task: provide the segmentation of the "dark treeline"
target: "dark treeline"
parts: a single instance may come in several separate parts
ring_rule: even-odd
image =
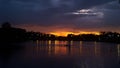
[[[51,40],[55,38],[55,36],[50,34],[48,34],[37,32],[29,31],[31,32],[24,30],[26,29],[16,28],[12,27],[10,23],[8,22],[4,22],[6,23],[3,23],[0,29],[0,42],[22,42],[32,40]]]
[[[10,23],[8,22],[4,22],[6,23],[3,23],[0,29],[0,42],[21,42],[33,40],[54,40],[52,41],[57,40],[72,41],[92,41],[105,42],[120,43],[120,34],[115,32],[100,32],[100,35],[90,34],[79,34],[81,35],[68,34],[68,36],[66,37],[60,36],[56,36],[51,34],[39,33],[41,32],[26,31],[25,29],[17,28],[12,27]]]
[[[7,22],[3,23],[0,29],[0,42],[10,42],[17,41],[21,41],[26,39],[25,32],[26,34],[26,30],[18,28],[15,28],[11,27],[11,24]]]
[[[77,35],[69,34],[67,37],[68,40],[79,41],[91,41],[104,42],[118,43],[120,43],[120,34],[115,32],[100,32],[100,35],[90,34],[85,34]]]

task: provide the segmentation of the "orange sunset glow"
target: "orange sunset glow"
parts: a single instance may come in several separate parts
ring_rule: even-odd
[[[72,32],[51,32],[49,33],[57,36],[67,36],[69,34],[79,35],[80,34],[91,34],[100,35],[100,33],[98,32],[76,32],[78,33]]]
[[[0,68],[53,68],[120,68],[120,0],[0,0]]]
[[[42,32],[44,33],[51,34],[58,36],[67,36],[69,34],[79,35],[80,34],[91,34],[100,35],[100,32],[97,32],[97,30],[93,31],[88,31],[87,29],[85,30],[86,29],[80,30],[73,30],[73,28],[66,27],[65,29],[65,27],[61,28],[52,26],[45,28],[47,27],[44,27],[36,25],[23,25],[19,26],[15,26],[18,27],[23,28],[27,30],[28,31]],[[48,31],[48,29],[49,29],[49,30]]]

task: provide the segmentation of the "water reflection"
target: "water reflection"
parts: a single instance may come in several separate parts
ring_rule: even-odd
[[[9,68],[9,66],[8,66],[11,61],[12,57],[17,53],[23,49],[24,49],[24,47],[17,44],[7,43],[3,44],[1,44],[0,51],[0,68]]]
[[[118,56],[120,56],[120,44],[117,45],[118,52]]]
[[[3,53],[8,56],[6,57],[13,56],[7,59],[11,59],[6,63],[3,64],[7,66],[7,67],[4,68],[10,67],[8,68],[22,68],[26,67],[33,68],[119,68],[120,66],[120,57],[119,59],[120,53],[120,45],[118,44],[104,43],[96,42],[92,42],[74,41],[37,41],[39,40],[32,42],[27,42],[22,44],[25,46],[23,50],[16,54],[13,52],[17,52],[15,50],[11,51],[10,52],[9,54]],[[6,58],[2,58],[3,60],[4,62]],[[4,56],[2,53],[0,57]],[[0,62],[2,61],[1,59]]]
[[[73,41],[75,42],[71,41],[36,41],[36,43],[34,43],[34,47],[33,48],[33,43],[30,51],[29,49],[28,51],[33,53],[29,54],[27,53],[29,52],[26,52],[27,56],[28,57],[32,59],[34,58],[34,59],[38,60],[42,58],[42,59],[45,58],[44,61],[48,62],[48,60],[52,61],[56,61],[61,63],[56,65],[59,65],[62,63],[64,63],[62,68],[66,68],[66,64],[67,66],[67,68],[69,67],[70,68],[111,68],[116,67],[114,68],[119,68],[119,61],[118,57],[120,53],[119,51],[120,47],[120,46],[116,44],[106,43],[92,42],[88,42],[78,41],[80,42]],[[30,49],[29,47],[26,48]],[[56,64],[52,64],[55,65],[57,64],[55,63]],[[64,65],[65,63],[65,67]],[[47,68],[49,68],[48,66]],[[48,59],[49,58],[51,59]]]
[[[31,46],[31,52],[37,51],[36,52],[36,53],[48,56],[71,56],[69,57],[74,56],[99,56],[97,57],[104,56],[119,56],[120,52],[119,50],[120,48],[119,44],[117,47],[116,44],[110,44],[110,45],[106,43],[90,42],[85,42],[79,41],[81,42],[66,41],[36,41],[36,43],[34,43],[34,48],[32,44]],[[30,45],[29,47],[26,48],[29,49],[30,49]]]

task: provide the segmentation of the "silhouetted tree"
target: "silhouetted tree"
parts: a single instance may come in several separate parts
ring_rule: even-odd
[[[11,24],[9,22],[5,22],[2,24],[2,28],[11,28]]]
[[[0,28],[0,42],[10,42],[23,41],[27,39],[26,36],[26,30],[24,29],[11,27],[11,24],[9,22],[5,22],[2,24],[2,28]]]
[[[10,42],[17,42],[21,41],[34,40],[55,40],[70,41],[92,41],[107,42],[120,43],[120,34],[115,32],[100,32],[100,35],[90,34],[79,34],[81,35],[68,34],[67,37],[60,36],[56,36],[51,34],[47,34],[38,32],[32,32],[34,31],[30,32],[26,32],[26,30],[24,29],[11,27],[11,24],[9,22],[5,22],[2,24],[2,28],[0,28],[0,42],[7,42],[5,41]]]

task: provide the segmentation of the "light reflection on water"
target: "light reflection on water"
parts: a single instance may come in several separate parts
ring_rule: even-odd
[[[7,61],[9,68],[21,68],[25,67],[34,68],[119,68],[120,66],[120,45],[118,44],[107,43],[93,42],[74,41],[73,41],[37,41],[39,40],[32,42],[28,42],[21,44],[25,46],[26,47],[19,52],[15,54],[14,55],[9,61],[9,62]]]
[[[30,49],[30,47],[31,47],[33,51],[32,52],[36,51],[38,53],[42,53],[46,55],[53,56],[53,55],[56,56],[62,55],[67,56],[71,56],[69,57],[74,56],[119,56],[119,51],[120,53],[119,48],[120,50],[120,45],[112,44],[105,43],[91,42],[85,42],[79,41],[81,42],[66,41],[35,41],[37,42],[33,42],[32,45],[30,44],[31,45],[25,48]]]
[[[118,51],[118,56],[120,56],[120,44],[117,45]]]

